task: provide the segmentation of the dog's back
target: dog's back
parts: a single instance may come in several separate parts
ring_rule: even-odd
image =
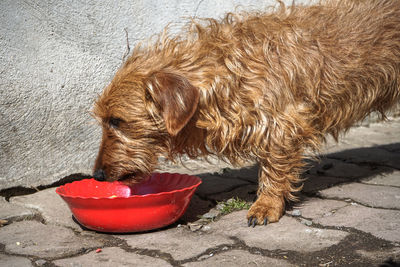
[[[310,38],[310,50],[306,50],[303,55],[294,55],[300,58],[306,56],[303,64],[311,63],[310,68],[315,70],[305,74],[309,77],[314,77],[313,86],[309,87],[305,86],[304,90],[309,98],[310,110],[315,116],[314,123],[319,126],[320,130],[329,132],[336,136],[339,131],[347,128],[373,111],[379,111],[384,117],[384,112],[398,102],[400,93],[400,1],[394,0],[346,1],[332,1],[322,8],[314,7],[299,9],[294,16],[298,17],[301,24],[307,25]]]
[[[197,33],[198,39],[193,53],[202,53],[201,58],[210,58],[211,63],[204,62],[204,70],[191,73],[196,87],[200,88],[206,97],[200,99],[199,108],[208,112],[199,116],[199,124],[208,130],[208,145],[217,151],[222,152],[232,159],[252,155],[269,154],[268,149],[264,154],[263,149],[276,145],[288,147],[298,146],[298,142],[317,148],[321,140],[328,132],[336,138],[340,131],[344,130],[374,111],[383,113],[398,101],[400,93],[400,1],[396,0],[344,0],[342,1],[328,1],[320,5],[310,6],[281,7],[277,12],[236,15],[229,14],[220,24],[211,19],[209,25],[199,29]],[[292,140],[290,144],[270,144],[283,140]],[[209,68],[216,63],[218,68]]]

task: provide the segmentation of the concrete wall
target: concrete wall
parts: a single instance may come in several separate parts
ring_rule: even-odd
[[[0,176],[0,189],[16,186],[35,186],[48,184],[72,173],[90,173],[100,139],[100,129],[89,114],[93,101],[111,79],[117,68],[121,65],[123,56],[126,50],[126,40],[124,28],[128,30],[131,47],[138,41],[145,39],[161,31],[166,24],[172,22],[172,29],[180,28],[184,21],[183,17],[193,16],[218,18],[226,12],[235,10],[238,6],[242,9],[259,9],[277,2],[273,0],[121,0],[86,1],[48,0],[41,1],[31,0],[3,0],[0,9]]]

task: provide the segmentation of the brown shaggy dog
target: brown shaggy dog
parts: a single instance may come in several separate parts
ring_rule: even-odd
[[[400,0],[343,0],[326,2],[319,5],[284,7],[282,3],[277,10],[266,13],[228,14],[221,22],[211,19],[192,21],[185,33],[173,37],[165,34],[147,48],[138,45],[95,104],[94,115],[103,126],[103,137],[95,167],[95,178],[109,180],[123,180],[129,183],[138,182],[154,170],[160,155],[173,159],[185,154],[194,157],[214,154],[236,165],[253,159],[260,164],[258,199],[247,212],[249,225],[277,222],[284,212],[285,200],[294,200],[293,192],[299,190],[298,183],[306,150],[318,150],[328,133],[337,138],[338,134],[375,110],[382,114],[399,100],[400,90]]]

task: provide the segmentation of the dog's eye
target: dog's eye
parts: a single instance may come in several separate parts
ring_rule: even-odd
[[[111,117],[109,120],[109,124],[111,128],[116,128],[114,129],[118,128],[123,121],[123,120],[119,118]]]

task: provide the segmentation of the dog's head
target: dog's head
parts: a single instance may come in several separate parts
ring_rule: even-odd
[[[93,115],[101,125],[103,130],[102,139],[94,168],[94,177],[98,180],[114,181],[121,180],[128,184],[138,182],[147,177],[154,169],[158,161],[159,156],[168,152],[171,146],[171,138],[175,137],[187,124],[195,112],[199,99],[199,91],[183,76],[167,71],[158,71],[144,75],[130,72],[125,65],[116,75],[110,84],[99,97],[94,106]]]

